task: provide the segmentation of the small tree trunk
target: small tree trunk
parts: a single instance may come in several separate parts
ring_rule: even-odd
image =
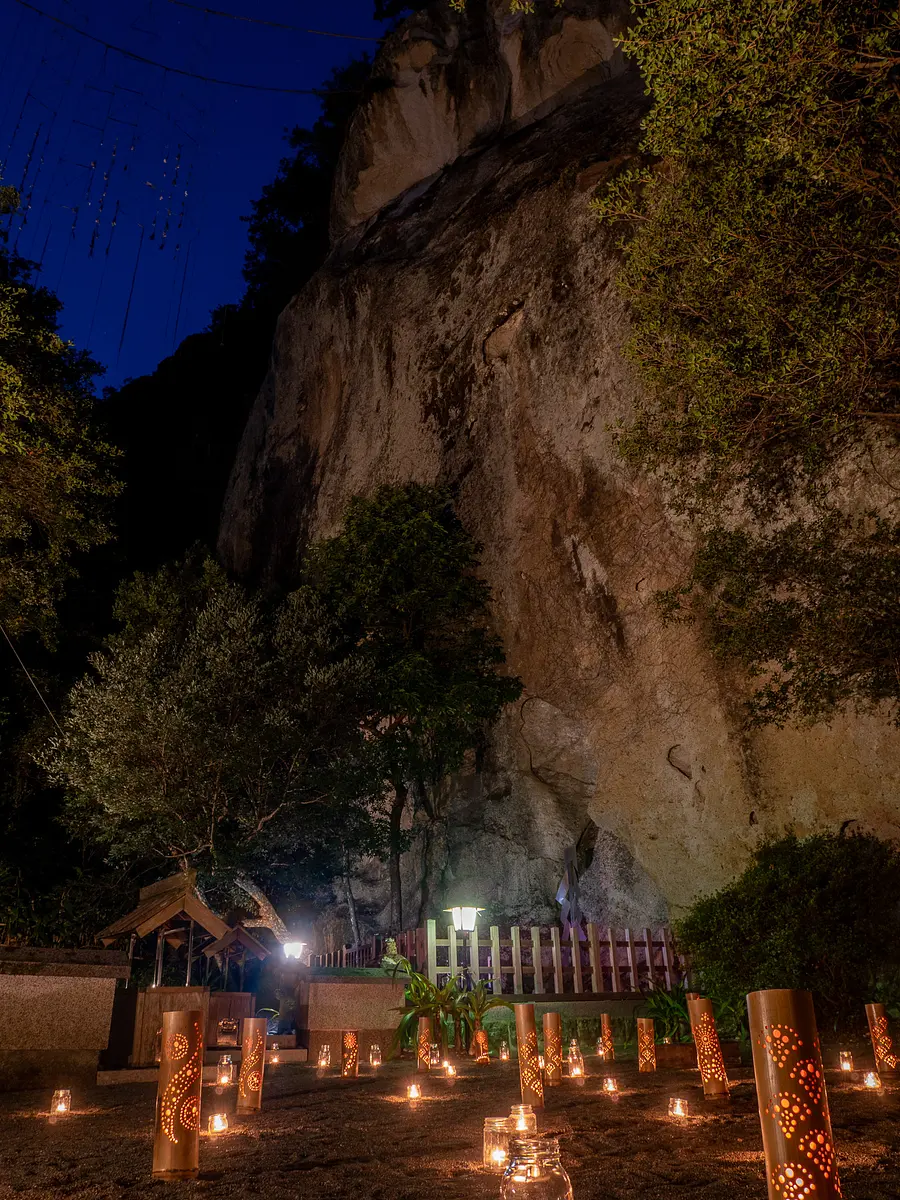
[[[360,935],[356,905],[351,886],[349,863],[349,855],[344,851],[344,863],[343,880],[353,940],[353,946],[356,950],[360,945]]]
[[[269,928],[281,944],[289,940],[290,936],[288,929],[263,891],[251,880],[245,875],[241,873],[235,877],[235,884],[250,896],[256,903],[258,907],[258,917],[245,920],[243,923],[245,928]]]
[[[403,933],[402,888],[400,866],[402,835],[401,823],[408,795],[406,786],[402,781],[392,780],[394,795],[390,813],[390,858],[389,863],[391,898],[390,912],[391,932],[396,934]]]

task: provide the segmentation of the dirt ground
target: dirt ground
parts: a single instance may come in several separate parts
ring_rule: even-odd
[[[86,1200],[156,1196],[276,1200],[312,1197],[329,1200],[478,1200],[499,1196],[499,1178],[482,1170],[480,1160],[483,1117],[504,1115],[519,1098],[517,1065],[464,1066],[457,1081],[425,1077],[424,1098],[412,1110],[405,1098],[406,1085],[413,1077],[412,1064],[403,1062],[348,1082],[305,1066],[281,1066],[267,1071],[263,1111],[236,1119],[234,1088],[217,1097],[214,1087],[203,1087],[203,1128],[211,1112],[228,1111],[233,1128],[221,1138],[202,1136],[199,1180],[187,1183],[154,1182],[150,1177],[154,1085],[103,1087],[73,1098],[73,1114],[51,1125],[45,1114],[49,1096],[31,1092],[0,1096],[0,1198],[82,1197]],[[764,1200],[766,1193],[752,1070],[733,1068],[731,1104],[716,1107],[703,1102],[696,1071],[668,1071],[639,1075],[634,1063],[617,1063],[610,1073],[588,1057],[588,1078],[549,1090],[539,1129],[558,1134],[577,1200],[665,1200],[683,1195],[711,1200]],[[829,1071],[828,1088],[844,1193],[848,1200],[896,1200],[900,1195],[900,1078],[878,1095],[846,1080]],[[666,1116],[669,1096],[686,1096],[696,1117],[678,1124]],[[616,1074],[622,1094],[616,1102],[603,1094],[601,1072]]]

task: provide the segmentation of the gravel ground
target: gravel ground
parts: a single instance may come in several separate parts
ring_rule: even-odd
[[[155,1086],[98,1087],[89,1094],[73,1096],[73,1115],[52,1125],[43,1113],[48,1095],[27,1093],[0,1095],[0,1197],[83,1197],[90,1200],[163,1195],[174,1197],[350,1200],[480,1200],[499,1196],[499,1179],[481,1170],[480,1159],[483,1117],[503,1114],[519,1099],[516,1066],[465,1067],[458,1081],[425,1078],[425,1098],[412,1109],[405,1099],[405,1086],[413,1077],[411,1063],[394,1063],[354,1081],[320,1077],[307,1066],[281,1066],[268,1072],[262,1112],[234,1118],[234,1088],[217,1097],[214,1087],[203,1088],[203,1127],[212,1111],[228,1111],[233,1128],[221,1138],[201,1137],[200,1179],[186,1183],[153,1182],[150,1173]],[[588,1079],[549,1090],[540,1130],[558,1133],[577,1200],[667,1200],[684,1194],[710,1200],[764,1200],[766,1191],[752,1071],[732,1069],[732,1103],[719,1107],[703,1103],[696,1071],[666,1071],[640,1076],[631,1062],[614,1065],[622,1095],[614,1102],[602,1093],[598,1061],[588,1057]],[[828,1086],[845,1198],[849,1200],[896,1200],[900,1195],[900,1080],[876,1095],[829,1072]],[[667,1099],[685,1095],[697,1116],[678,1125],[666,1116]]]

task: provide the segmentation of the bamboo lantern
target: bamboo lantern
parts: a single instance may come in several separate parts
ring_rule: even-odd
[[[808,991],[779,989],[753,992],[747,998],[754,1067],[765,1158],[769,1200],[837,1200],[841,1198],[822,1062],[811,995]]]
[[[514,1004],[520,1075],[520,1082],[522,1102],[541,1109],[544,1103],[543,1084],[538,1058],[537,1037],[534,1004]]]
[[[423,1015],[418,1019],[417,1042],[417,1072],[428,1072],[430,1068],[430,1048],[433,1039],[432,1018]]]
[[[650,1018],[637,1018],[638,1061],[640,1072],[652,1072],[656,1070],[655,1029],[654,1019]]]
[[[473,1044],[477,1064],[486,1064],[490,1062],[489,1045],[489,1041],[487,1031],[483,1029],[479,1029],[474,1033]]]
[[[688,1007],[693,1038],[696,1048],[698,1065],[704,1089],[704,1097],[709,1100],[727,1101],[729,1097],[727,1074],[715,1024],[712,1002],[706,998],[696,997],[688,1001]]]
[[[253,1111],[261,1109],[264,1071],[267,1024],[267,1018],[244,1018],[242,1022],[242,1060],[239,1074],[237,1107],[238,1111]]]
[[[601,1059],[605,1062],[609,1062],[614,1061],[615,1057],[614,1041],[610,1018],[609,1014],[603,1013],[600,1018],[601,1022],[600,1045],[600,1053]]]
[[[559,1086],[562,1082],[562,1041],[561,1018],[558,1013],[545,1013],[542,1018],[544,1042],[544,1086]]]
[[[342,1035],[341,1054],[341,1077],[358,1077],[359,1063],[359,1040],[357,1031],[344,1031]]]
[[[889,1033],[888,1020],[884,1004],[880,1003],[867,1003],[866,1010],[868,1024],[875,1057],[876,1071],[880,1073],[890,1073],[897,1070],[898,1062],[897,1056],[893,1052],[892,1038]]]
[[[199,1144],[202,1071],[204,1051],[204,1018],[202,1010],[163,1012],[160,1066],[159,1070],[152,1171],[153,1177],[166,1180],[192,1179],[197,1177],[199,1165]]]

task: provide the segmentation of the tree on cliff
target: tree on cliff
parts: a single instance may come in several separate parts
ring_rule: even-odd
[[[92,382],[102,369],[90,357],[59,338],[57,319],[61,306],[55,295],[33,283],[32,265],[0,245],[0,521],[0,621],[9,634],[35,631],[50,639],[55,623],[57,606],[67,580],[75,573],[75,555],[111,538],[110,500],[119,489],[111,470],[113,452],[98,434]],[[0,212],[18,203],[13,190],[0,187]]]
[[[347,507],[340,534],[310,547],[307,575],[369,666],[369,699],[364,724],[367,740],[367,766],[376,788],[387,785],[391,790],[390,825],[391,930],[403,930],[400,860],[403,844],[402,821],[412,787],[416,799],[427,806],[429,789],[461,765],[466,751],[480,743],[486,725],[521,694],[521,681],[498,671],[505,661],[501,640],[488,627],[490,588],[476,573],[480,548],[453,513],[449,494],[441,488],[410,484],[400,487],[382,486],[370,498],[355,497]]]
[[[736,659],[765,681],[752,711],[758,719],[817,718],[836,703],[900,702],[896,636],[888,636],[900,525],[851,519],[823,496],[824,471],[855,444],[894,439],[900,419],[900,325],[897,318],[897,279],[900,268],[900,66],[895,0],[742,0],[710,6],[691,0],[656,0],[641,6],[621,45],[638,62],[654,99],[640,154],[594,202],[600,215],[625,229],[622,282],[631,304],[634,331],[628,348],[648,389],[633,422],[621,431],[621,447],[627,459],[665,475],[681,504],[698,518],[704,541],[697,570],[668,613],[700,621],[717,653]],[[721,514],[749,502],[758,529],[738,546]],[[853,563],[865,563],[869,589],[863,596],[852,585]]]
[[[53,781],[67,790],[69,823],[106,847],[110,860],[197,868],[210,887],[243,888],[242,879],[277,888],[325,880],[342,869],[341,850],[351,838],[368,848],[378,841],[379,813],[357,798],[365,787],[349,787],[362,755],[359,715],[370,680],[366,658],[353,650],[310,589],[301,589],[274,605],[249,596],[197,550],[179,566],[136,579],[120,591],[116,612],[124,627],[92,661],[92,673],[75,686],[68,700],[62,734],[53,738],[41,758]]]

